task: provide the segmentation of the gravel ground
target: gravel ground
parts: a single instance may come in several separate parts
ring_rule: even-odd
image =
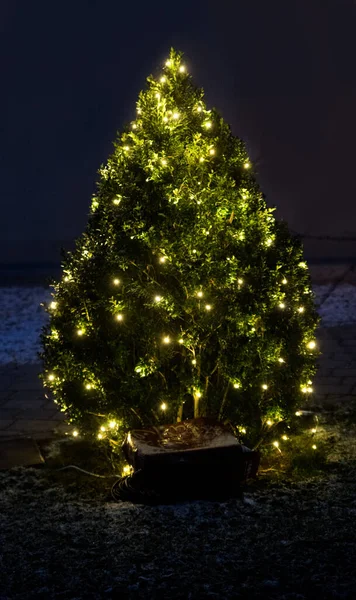
[[[49,301],[51,297],[49,288],[39,287],[16,286],[11,287],[0,287],[0,365],[12,362],[20,364],[38,362],[37,354],[40,349],[39,342],[39,334],[48,317],[40,303]],[[322,319],[322,326],[335,326],[356,323],[356,286],[348,284],[340,284],[334,290],[332,284],[328,285],[315,285],[313,289],[315,293],[317,306]]]
[[[144,506],[110,501],[110,489],[113,479],[96,479],[71,470],[57,472],[57,468],[74,460],[82,466],[104,472],[99,463],[91,464],[88,449],[82,446],[81,455],[73,456],[74,441],[56,442],[47,450],[47,465],[39,469],[19,468],[0,473],[0,600],[56,599],[141,598],[145,599],[190,598],[302,599],[306,598],[349,599],[356,597],[356,556],[355,533],[356,507],[356,424],[334,421],[320,426],[319,443],[328,443],[328,464],[320,471],[291,477],[269,459],[263,463],[259,480],[246,488],[244,498],[217,502],[199,501],[168,506]],[[213,480],[218,483],[219,474],[213,474]]]

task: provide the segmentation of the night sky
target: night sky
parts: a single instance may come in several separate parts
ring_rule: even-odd
[[[278,214],[288,220],[292,229],[309,234],[335,234],[356,233],[356,3],[352,0],[220,0],[167,2],[121,2],[117,0],[73,0],[55,1],[2,0],[0,7],[0,48],[1,73],[0,120],[1,126],[0,171],[1,181],[0,262],[14,259],[35,260],[47,240],[56,248],[81,233],[85,225],[99,165],[109,156],[117,130],[134,117],[137,94],[144,85],[146,76],[160,68],[172,46],[185,52],[185,61],[197,84],[204,87],[208,106],[218,108],[235,133],[246,141],[251,157],[255,161],[259,181],[269,203],[278,206]]]

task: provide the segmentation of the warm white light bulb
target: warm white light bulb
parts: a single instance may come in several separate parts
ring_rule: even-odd
[[[132,123],[132,128],[135,129],[137,128],[137,124],[136,123]]]
[[[82,329],[78,329],[77,331],[77,335],[82,336],[84,334],[84,330]]]
[[[79,433],[77,430],[73,430],[72,435],[75,437],[77,437]]]
[[[178,118],[179,120],[180,114],[177,112],[173,112],[173,116],[172,114],[173,119],[177,120]]]
[[[265,241],[266,245],[267,246],[271,246],[273,242],[272,238],[267,238],[266,243]]]
[[[315,349],[316,346],[316,342],[314,341],[310,341],[307,345],[308,348],[311,349]]]
[[[240,387],[240,384],[236,382],[236,383],[233,384],[233,386],[236,390],[237,389]]]
[[[298,417],[302,415],[302,412],[300,411],[296,411],[295,413],[295,417],[296,416]]]
[[[212,306],[209,304],[208,303],[205,307],[206,310],[209,311],[211,310]]]
[[[285,277],[282,281],[282,284],[286,285],[288,282],[286,278]]]
[[[51,381],[53,381],[55,378],[54,374],[49,374],[48,376],[48,380]]]
[[[157,302],[160,302],[162,298],[160,297],[162,296],[156,295],[154,299],[156,303]]]
[[[317,449],[317,447],[314,443],[314,445],[312,445],[312,449],[315,450]]]
[[[113,204],[117,205],[116,206],[120,204],[121,200],[120,198],[114,198],[113,200]]]
[[[240,429],[243,434],[246,434],[246,428],[243,427]]]
[[[212,125],[211,121],[206,121],[204,124],[204,126],[208,129],[212,127]]]
[[[280,358],[279,357],[278,362],[283,363],[286,361],[282,358]]]
[[[163,76],[160,78],[160,82],[163,83],[165,83],[166,82],[166,78],[167,77]]]
[[[182,338],[178,340],[178,342],[179,344],[183,344],[184,342],[184,341]]]
[[[277,449],[279,446],[279,442],[278,441],[274,441],[273,444]]]
[[[90,390],[92,388],[92,384],[89,383],[85,385],[86,389]]]
[[[199,162],[202,162],[200,163],[204,162],[205,158],[204,160],[204,157],[200,157]]]
[[[160,406],[161,410],[165,411],[167,409],[167,405],[164,401]]]
[[[168,117],[166,116],[164,116],[163,119],[164,122],[168,122]]]
[[[130,149],[130,148],[127,144],[125,147],[124,145],[124,150],[127,151],[131,150]]]
[[[122,321],[123,320],[123,316],[122,314],[118,314],[117,313],[116,318],[118,321]]]
[[[267,420],[267,422],[266,422],[268,426],[271,426],[272,425],[272,421],[271,420]]]
[[[249,169],[251,165],[250,164],[248,161],[244,163],[244,167],[245,169]]]
[[[166,159],[162,159],[161,162],[162,165],[165,166],[167,165],[167,160]]]
[[[162,258],[161,256],[159,260],[162,264],[163,263],[166,261],[166,257],[162,256]]]
[[[304,308],[305,307],[302,306],[298,307],[298,311],[299,313],[303,313],[304,312]]]
[[[215,155],[215,150],[216,149],[212,148],[209,150],[209,154],[211,155]]]
[[[168,68],[169,67],[172,65],[172,61],[171,60],[167,60],[165,64]]]
[[[97,437],[98,439],[102,439],[103,437],[103,436],[100,432]]]
[[[52,309],[56,309],[58,304],[57,303],[56,301],[52,301],[50,304],[50,308]]]
[[[201,112],[202,111],[202,107],[200,106],[197,107],[197,112]]]
[[[166,344],[170,343],[170,338],[169,336],[165,336],[163,339],[163,342]]]
[[[239,278],[238,280],[238,284],[241,285],[243,284],[243,279]]]
[[[283,435],[282,438],[282,439],[286,441],[287,439],[288,441],[288,439],[287,435]]]
[[[279,303],[279,305],[278,305],[280,309],[284,309],[285,308],[285,304],[283,303]]]
[[[316,428],[312,428],[311,431],[314,435],[315,434],[317,430]]]
[[[116,278],[113,280],[113,284],[115,285],[119,285],[120,284],[120,280]]]
[[[304,385],[301,389],[302,392],[304,393],[308,393],[308,388],[305,386]]]
[[[101,426],[100,429],[103,433],[104,432],[106,431],[106,428],[103,426]]]
[[[201,298],[202,296],[203,298],[203,292],[202,291],[198,291],[197,294],[197,296]]]
[[[268,385],[267,384],[263,384],[262,387],[262,389],[267,390],[268,389]]]
[[[183,71],[184,73],[186,69],[184,65],[181,65],[179,68],[179,72],[183,73]]]
[[[193,359],[192,362],[193,365],[196,365],[197,363],[196,359]]]
[[[109,428],[114,429],[116,425],[116,422],[114,421],[110,421],[109,424]]]

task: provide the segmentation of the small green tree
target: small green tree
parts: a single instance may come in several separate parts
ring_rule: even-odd
[[[249,442],[256,445],[281,420],[287,421],[311,390],[311,378],[315,371],[316,342],[314,338],[317,321],[310,281],[300,242],[290,234],[284,223],[276,221],[259,188],[243,142],[232,135],[231,130],[215,110],[208,110],[203,101],[203,90],[195,88],[180,55],[172,50],[159,78],[149,77],[147,89],[139,94],[136,118],[125,132],[119,135],[106,165],[102,167],[86,230],[77,242],[75,251],[64,258],[62,280],[54,285],[54,299],[48,307],[50,322],[43,332],[44,381],[56,401],[81,434],[88,434],[117,443],[129,428],[166,423],[193,417],[208,416],[229,422],[237,431],[246,429]]]

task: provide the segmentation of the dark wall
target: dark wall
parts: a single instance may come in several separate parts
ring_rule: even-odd
[[[205,88],[207,104],[216,106],[231,125],[234,133],[246,140],[261,185],[270,203],[278,205],[278,215],[288,220],[292,229],[307,234],[325,234],[341,236],[356,233],[356,180],[355,176],[356,100],[355,40],[356,6],[354,0],[262,0],[154,2],[121,3],[116,0],[66,0],[59,2],[16,0],[3,0],[0,9],[0,41],[1,73],[0,118],[1,130],[0,169],[1,182],[0,263],[58,261],[60,245],[68,246],[84,228],[98,168],[110,152],[115,132],[134,115],[135,101],[147,75],[162,63],[172,45],[186,52],[188,68],[198,84]],[[356,243],[308,243],[307,250],[311,256],[355,256]]]

